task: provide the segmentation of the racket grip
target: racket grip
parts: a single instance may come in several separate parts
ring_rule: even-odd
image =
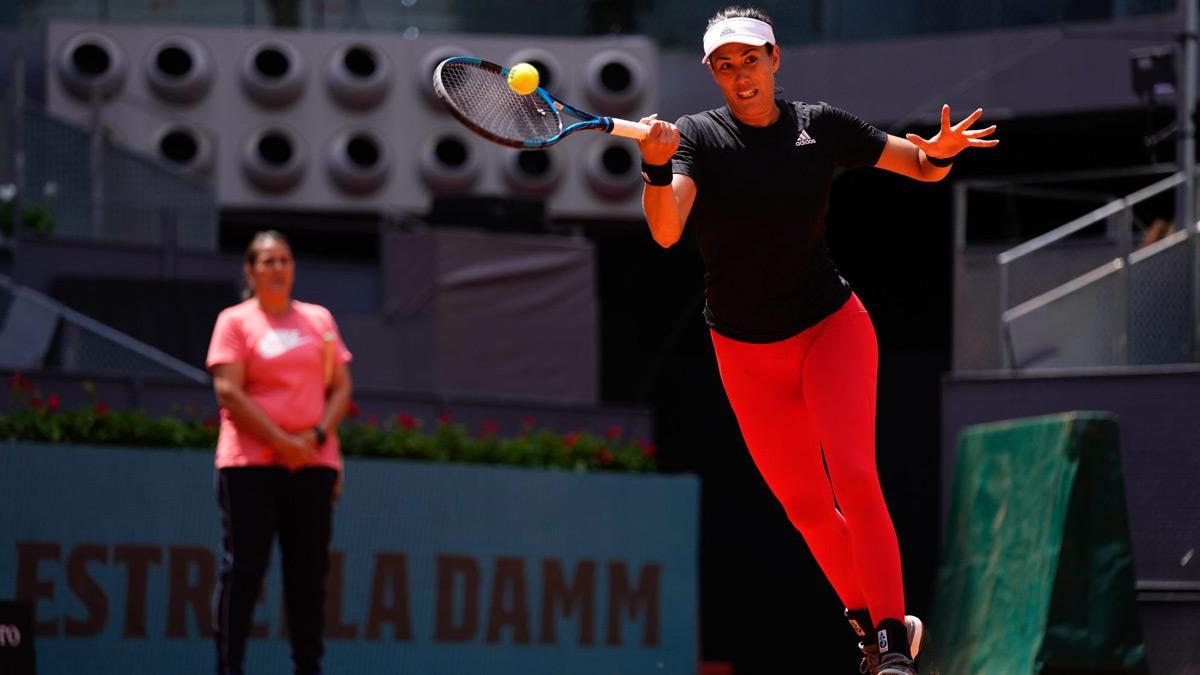
[[[643,139],[649,134],[650,128],[648,125],[617,118],[611,118],[612,124],[612,129],[608,132],[613,135],[639,140]]]

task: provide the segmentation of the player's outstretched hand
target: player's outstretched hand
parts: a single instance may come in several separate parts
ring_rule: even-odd
[[[977,109],[962,121],[955,125],[951,125],[950,106],[944,104],[941,112],[941,128],[938,134],[927,140],[913,133],[906,134],[906,138],[930,157],[941,159],[947,159],[955,156],[967,148],[982,148],[993,147],[1000,142],[996,139],[984,140],[996,131],[996,125],[973,131],[970,127],[980,119],[983,113],[983,108]]]
[[[677,149],[680,141],[679,130],[675,125],[665,121],[657,119],[657,113],[638,120],[643,124],[650,126],[650,133],[638,143],[642,157],[646,164],[653,165],[661,165],[669,162]]]

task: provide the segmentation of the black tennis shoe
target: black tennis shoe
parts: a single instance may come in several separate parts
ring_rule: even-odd
[[[893,652],[882,655],[875,669],[871,671],[871,675],[917,675],[917,670],[913,661],[902,654]]]
[[[918,656],[923,643],[924,633],[923,622],[916,616],[909,615],[904,618],[908,636],[910,653],[914,659]],[[866,675],[875,673],[880,663],[879,649],[877,644],[867,644],[860,642],[858,646],[863,655],[859,668],[859,672]]]

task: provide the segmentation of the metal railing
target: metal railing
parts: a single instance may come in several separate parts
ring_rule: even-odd
[[[1141,359],[1132,358],[1130,334],[1138,328],[1135,321],[1131,303],[1132,267],[1168,250],[1182,250],[1196,228],[1194,223],[1159,242],[1139,251],[1133,251],[1133,207],[1151,198],[1177,188],[1185,182],[1184,172],[1176,172],[1124,197],[1116,199],[1049,232],[1002,252],[997,256],[999,301],[998,342],[1001,360],[1006,369],[1019,367],[1013,337],[1013,323],[1088,288],[1099,294],[1094,304],[1105,307],[1109,313],[1108,322],[1087,327],[1079,326],[1080,330],[1103,331],[1107,329],[1116,333],[1098,336],[1112,341],[1107,351],[1119,364],[1128,364]],[[1080,276],[1021,303],[1010,308],[1011,264],[1101,222],[1114,222],[1118,256]],[[1190,297],[1191,286],[1182,285],[1174,289],[1176,295]],[[1184,267],[1172,273],[1176,277],[1185,277]],[[1102,289],[1097,285],[1102,282],[1110,285]],[[1190,328],[1191,320],[1187,317],[1186,326]]]
[[[9,368],[48,370],[66,373],[107,373],[117,375],[174,376],[205,385],[210,381],[207,373],[68,307],[34,290],[14,283],[11,278],[0,274],[0,309],[4,310],[0,320],[0,367]]]
[[[5,193],[0,199],[15,215],[10,238],[17,244],[23,236],[34,235],[206,250],[216,250],[218,213],[215,189],[211,183],[182,173],[147,156],[132,151],[111,140],[105,128],[100,100],[96,99],[89,128],[77,126],[53,116],[25,96],[23,57],[18,49],[13,60],[9,86],[0,93],[0,185]],[[46,215],[34,233],[19,224],[31,206]]]
[[[953,183],[954,262],[953,367],[955,371],[988,370],[1003,368],[1000,313],[1009,307],[999,307],[997,254],[1086,214],[1175,171],[1172,163],[1129,167],[960,179]],[[1117,255],[1118,224],[1112,218],[1103,229],[1094,225],[1056,245],[1026,256],[1011,266],[1007,303],[1017,305],[1083,274]],[[1148,230],[1154,217],[1169,212],[1168,199],[1160,198],[1138,209],[1133,218],[1135,227]]]
[[[218,211],[213,188],[180,175],[150,159],[121,148],[93,133],[57,119],[27,102],[22,113],[24,134],[20,140],[25,160],[20,181],[25,187],[25,199],[40,199],[54,215],[54,229],[50,236],[87,240],[174,246],[203,250],[216,250]]]
[[[1162,163],[1140,166],[963,179],[953,183],[954,259],[953,369],[957,371],[1059,367],[1064,361],[1087,366],[1184,363],[1195,362],[1194,337],[1180,337],[1194,332],[1192,301],[1192,246],[1183,244],[1187,228],[1174,227],[1171,216],[1185,184],[1173,177],[1178,166]],[[1120,260],[1130,276],[1125,311],[1119,318],[1114,304],[1121,301],[1122,273],[1110,262]],[[1089,332],[1115,338],[1105,351],[1084,354]],[[1185,231],[1152,243],[1173,229]],[[1116,344],[1123,334],[1129,345]]]

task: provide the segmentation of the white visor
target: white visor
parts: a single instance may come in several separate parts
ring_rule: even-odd
[[[765,44],[776,44],[772,28],[768,23],[756,19],[745,17],[735,17],[719,22],[706,31],[703,39],[704,55],[701,62],[707,64],[712,53],[721,46],[731,43],[738,43],[756,46],[761,46]]]

